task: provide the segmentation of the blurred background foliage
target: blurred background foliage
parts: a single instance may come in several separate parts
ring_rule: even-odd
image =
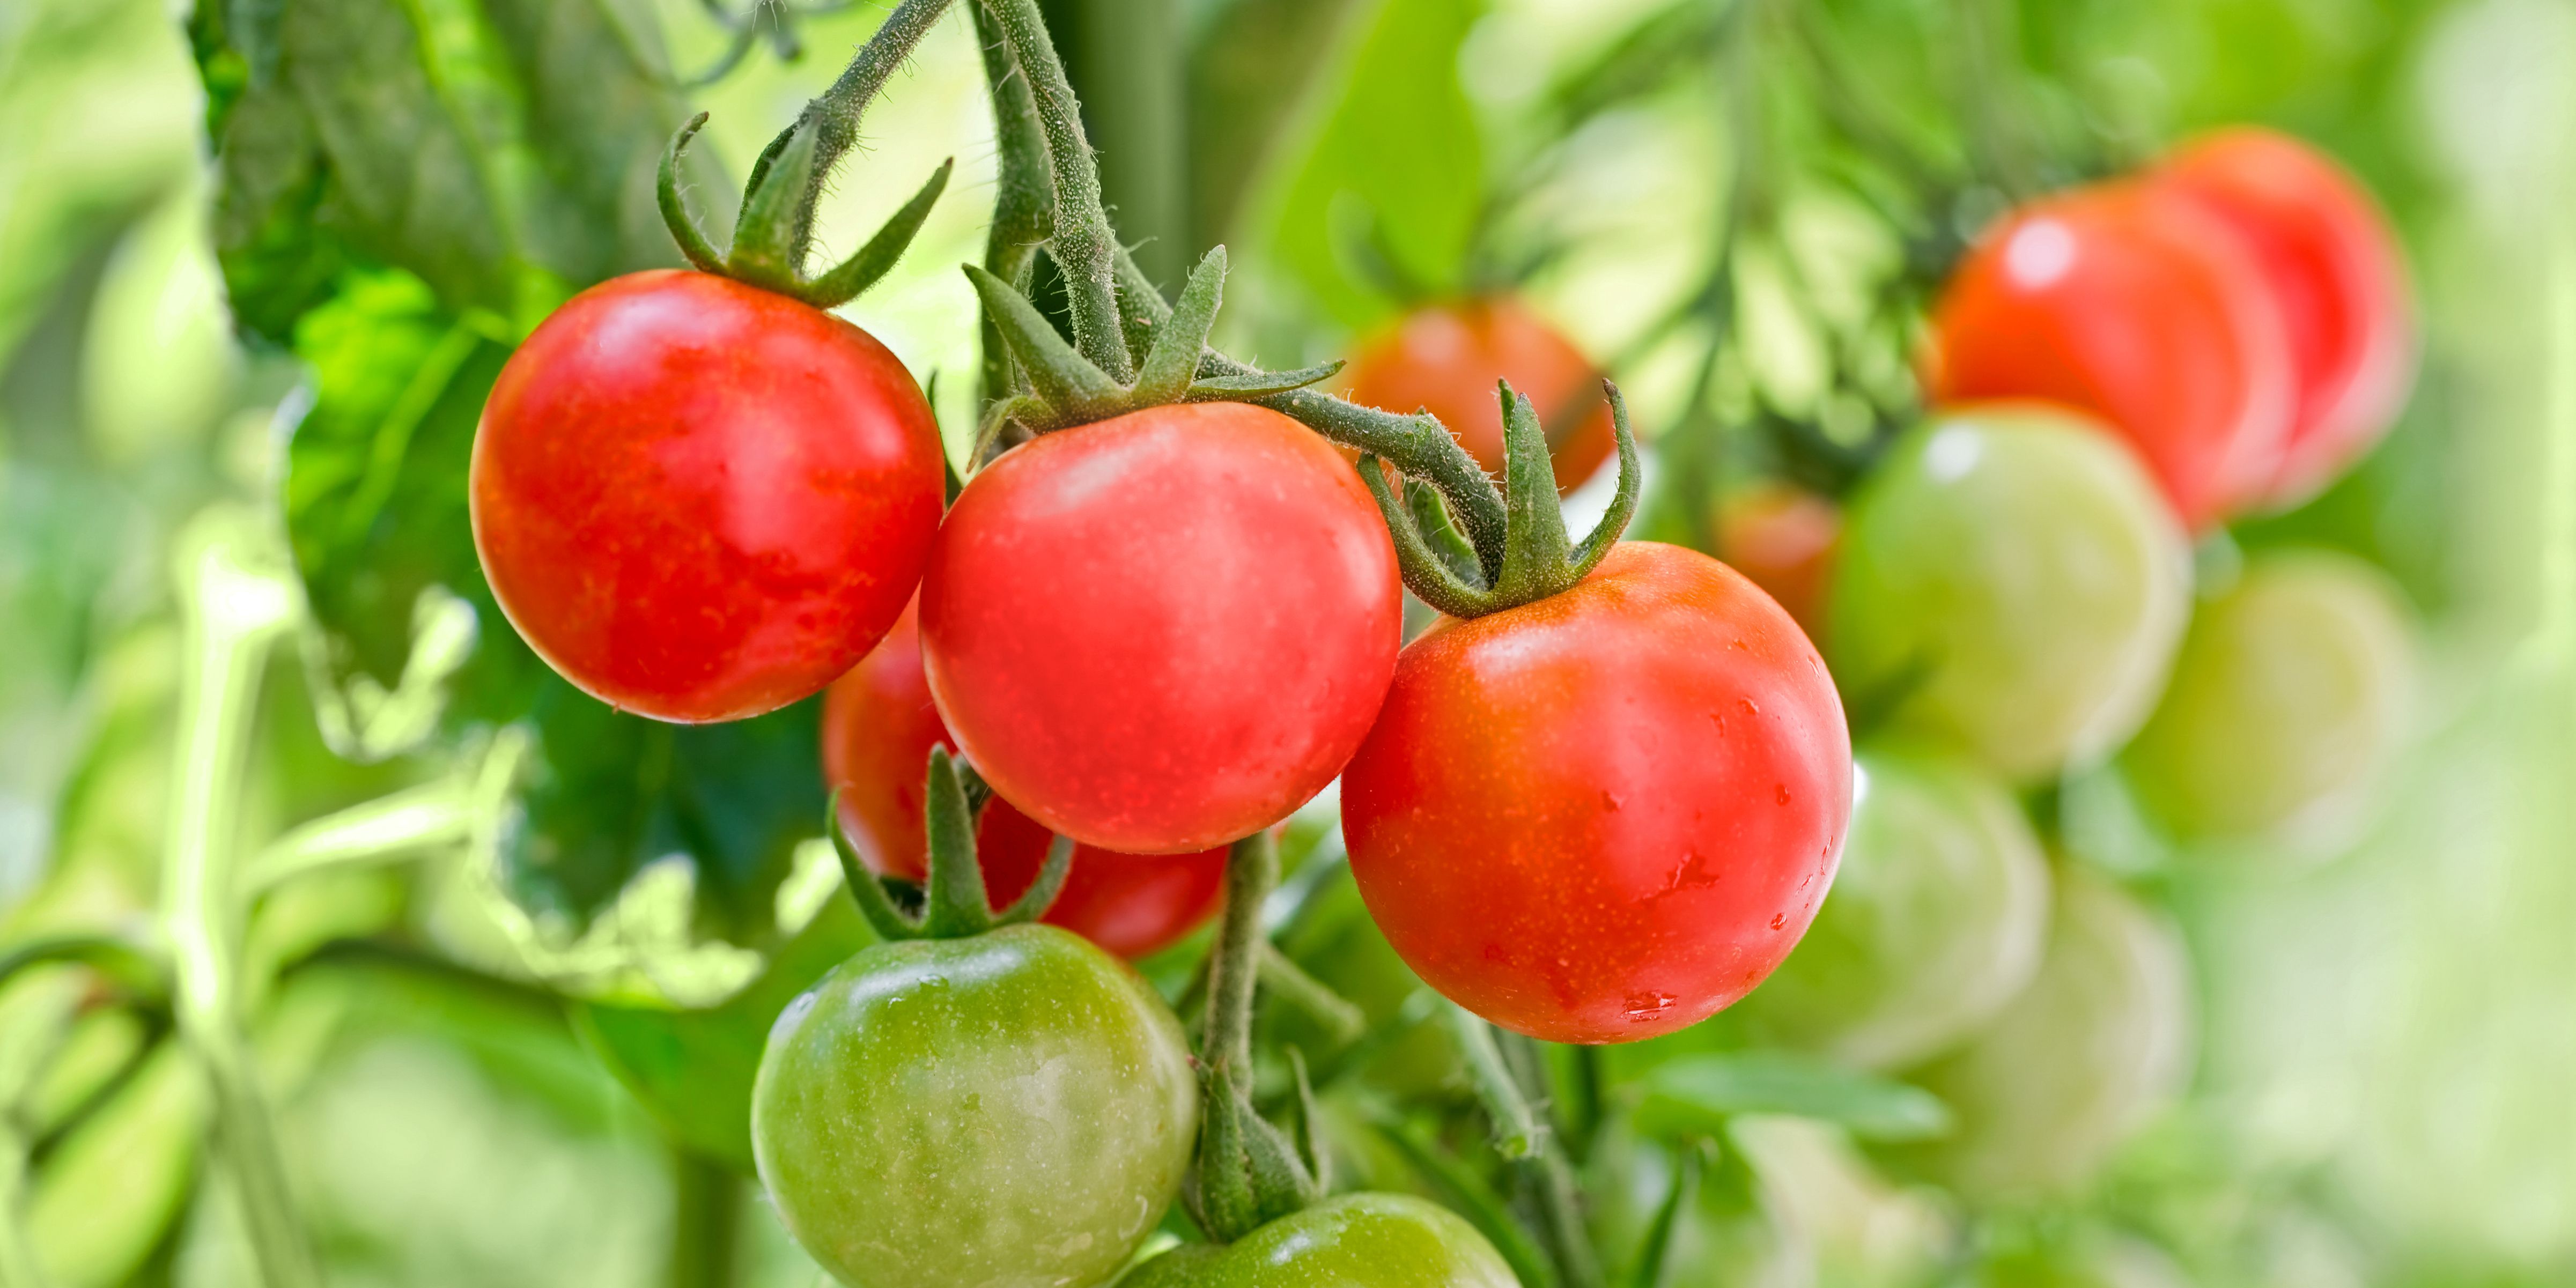
[[[2418,391],[2399,431],[2324,498],[2236,533],[2242,548],[2328,544],[2384,567],[2423,617],[2430,656],[2416,739],[2365,828],[2321,854],[2167,851],[2070,783],[2060,844],[2176,920],[2191,954],[2179,1052],[2188,1089],[2077,1199],[1993,1206],[1972,1258],[1951,1240],[1959,1197],[1908,1182],[1903,1150],[1784,1111],[1734,1120],[1734,1196],[1672,1283],[1909,1283],[2576,1284],[2576,818],[2576,221],[2576,7],[2563,0],[1750,0],[1776,44],[1728,36],[1731,6],[1711,0],[1063,0],[1048,7],[1092,119],[1122,231],[1165,282],[1205,243],[1234,248],[1226,343],[1275,367],[1339,355],[1413,296],[1513,283],[1626,386],[1648,434],[1712,422],[1722,470],[1770,470],[1766,414],[1854,440],[1904,407],[1910,328],[1889,311],[2013,193],[2117,170],[2207,126],[2257,120],[2319,142],[2376,189],[2409,247],[2428,339]],[[599,275],[674,258],[650,218],[642,167],[691,103],[714,114],[696,190],[711,199],[878,21],[874,5],[732,11],[687,0],[310,0],[171,8],[160,0],[10,0],[0,15],[0,945],[77,932],[148,933],[170,808],[183,651],[169,555],[182,523],[211,502],[279,497],[314,622],[265,676],[232,845],[259,854],[306,822],[404,790],[433,803],[518,747],[495,724],[533,712],[532,765],[506,835],[279,887],[250,921],[256,1049],[332,1283],[598,1285],[685,1282],[691,1256],[738,1256],[745,1282],[809,1285],[819,1274],[734,1187],[722,1125],[680,1147],[602,1065],[624,1011],[718,998],[744,985],[830,894],[810,709],[723,729],[675,730],[609,714],[543,671],[498,618],[462,543],[462,448],[498,360],[543,310]],[[61,967],[22,973],[0,997],[0,1148],[42,1272],[62,1285],[246,1282],[232,1200],[206,1172],[207,1093],[168,1041],[168,1008]],[[954,264],[980,255],[994,159],[972,33],[950,19],[892,87],[822,219],[827,244],[864,237],[945,156],[959,176],[896,276],[848,310],[935,386],[952,447],[973,425],[974,305]],[[1640,1138],[1596,1215],[1612,1243],[1641,1229],[1673,1157]],[[1376,1021],[1393,1011],[1343,917],[1299,926]],[[1354,1153],[1404,1188],[1400,1144],[1354,1120]],[[1664,523],[1694,524],[1683,459],[1667,450]],[[1643,1076],[1676,1052],[1633,1050],[1619,1067]],[[233,167],[212,182],[209,130]]]

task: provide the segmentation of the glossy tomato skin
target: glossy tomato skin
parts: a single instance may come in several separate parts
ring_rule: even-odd
[[[1348,399],[1399,414],[1429,409],[1490,474],[1502,472],[1503,436],[1497,381],[1506,381],[1531,400],[1550,441],[1553,468],[1560,491],[1570,491],[1590,477],[1615,450],[1615,430],[1599,372],[1570,341],[1522,302],[1510,297],[1486,297],[1417,309],[1359,347],[1344,374]]]
[[[1337,775],[1376,717],[1400,646],[1401,594],[1389,533],[1354,470],[1323,440],[1279,413],[1240,403],[1167,406],[1047,435],[1014,449],[979,474],[957,499],[934,547],[922,591],[920,618],[928,681],[948,730],[995,789],[1046,828],[1128,854],[1188,853],[1227,843],[1280,821]]]
[[[840,789],[842,821],[860,855],[875,873],[918,882],[926,875],[924,807],[927,756],[934,745],[956,750],[937,714],[923,670],[916,607],[910,604],[880,645],[826,692],[822,754],[829,783]],[[1177,855],[1131,856],[1080,844],[1058,896],[1042,920],[1071,931],[1122,957],[1137,958],[1169,946],[1209,919],[1222,903],[1227,847]],[[978,822],[977,849],[991,904],[1006,907],[1034,882],[1054,835],[997,795],[987,803]]]
[[[770,1035],[753,1095],[752,1139],[761,1177],[786,1229],[836,1278],[860,1288],[954,1288],[997,1283],[1095,1284],[1107,1280],[1144,1240],[1176,1194],[1194,1143],[1199,1093],[1179,1021],[1135,972],[1075,936],[1051,927],[1023,925],[965,939],[881,944],[857,953],[783,1011]]]
[[[1465,1220],[1435,1204],[1407,1194],[1359,1193],[1336,1196],[1262,1226],[1240,1240],[1224,1246],[1188,1245],[1147,1261],[1120,1281],[1122,1288],[1516,1288],[1517,1280],[1491,1244]]]
[[[1344,822],[1353,874],[1370,911],[1399,953],[1433,988],[1492,1022],[1547,1041],[1630,1042],[1687,1027],[1735,1001],[1765,978],[1802,936],[1834,873],[1851,802],[1850,751],[1842,709],[1821,657],[1782,609],[1731,568],[1680,546],[1623,542],[1580,586],[1542,601],[1465,622],[1444,622],[1407,648],[1378,724],[1343,777]]]
[[[2251,252],[2226,224],[2184,203],[2155,200],[2141,187],[2111,186],[2077,191],[2027,206],[1979,243],[1959,265],[1936,307],[1929,385],[1936,401],[2039,399],[2093,412],[2134,445],[2186,526],[2201,530],[2269,492],[2289,439],[2295,392],[2286,327]]]
[[[2287,506],[2311,496],[2378,440],[2396,418],[2411,385],[2416,352],[2415,328],[2400,250],[2386,220],[2366,190],[2334,161],[2301,141],[2263,128],[2241,127],[2215,132],[2180,149],[2155,172],[2154,184],[2228,224],[2249,248],[2283,314],[2298,388],[2296,409],[2283,464],[2262,499],[2273,506]]]
[[[477,551],[500,607],[534,650],[576,686],[617,708],[672,722],[722,721],[757,715],[813,694],[858,660],[895,620],[925,563],[942,507],[942,450],[932,413],[900,361],[860,328],[791,299],[706,273],[660,270],[624,275],[579,294],[548,318],[510,358],[488,399],[472,450],[470,504]]]

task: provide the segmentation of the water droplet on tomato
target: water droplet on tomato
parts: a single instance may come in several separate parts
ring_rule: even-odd
[[[1629,995],[1625,1000],[1625,1016],[1631,1023],[1642,1023],[1654,1020],[1672,1007],[1678,1000],[1676,995],[1657,991]]]
[[[1770,923],[1770,928],[1777,932],[1785,928],[1786,914],[1776,914]]]
[[[1791,804],[1792,798],[1784,783],[1777,783],[1775,787],[1775,797],[1778,805],[1786,807]]]
[[[1611,811],[1618,811],[1622,805],[1622,798],[1613,792],[1604,789],[1601,794],[1605,809]]]
[[[1759,717],[1759,707],[1749,698],[1739,698],[1739,704],[1747,715],[1753,717]]]

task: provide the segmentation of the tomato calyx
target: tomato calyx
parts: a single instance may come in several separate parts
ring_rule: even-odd
[[[823,183],[818,127],[803,118],[781,135],[755,166],[730,248],[720,254],[686,209],[678,188],[679,157],[709,117],[700,111],[674,134],[660,161],[655,187],[662,219],[685,258],[698,269],[781,294],[820,309],[830,309],[857,297],[894,266],[920,229],[953,172],[953,158],[942,163],[920,190],[855,254],[819,276],[806,277],[799,266],[810,232],[813,203]]]
[[[987,413],[978,444],[990,444],[1009,423],[1038,434],[1100,421],[1157,406],[1188,402],[1249,401],[1298,389],[1333,376],[1344,364],[1335,361],[1287,372],[1210,370],[1201,360],[1221,299],[1228,258],[1222,245],[1211,248],[1193,269],[1168,319],[1154,329],[1137,360],[1134,380],[1122,383],[1067,342],[1019,289],[975,264],[963,267],[1029,388],[996,401]]]
[[[1612,412],[1620,469],[1616,497],[1600,522],[1579,544],[1572,541],[1565,523],[1546,439],[1532,402],[1503,381],[1496,384],[1504,421],[1506,509],[1501,560],[1489,572],[1451,522],[1437,490],[1408,480],[1400,500],[1381,459],[1364,452],[1359,470],[1388,523],[1405,582],[1422,600],[1451,617],[1466,619],[1507,610],[1571,589],[1595,568],[1619,540],[1636,509],[1639,497],[1640,458],[1623,398],[1613,382],[1602,381]]]
[[[1058,834],[1051,840],[1043,865],[1027,890],[1007,908],[997,912],[990,907],[975,840],[977,816],[992,793],[970,766],[961,766],[943,746],[929,752],[924,808],[927,857],[926,880],[917,892],[921,907],[917,916],[898,904],[897,888],[909,889],[910,883],[881,878],[869,870],[845,831],[838,788],[827,806],[826,833],[831,837],[851,899],[876,933],[887,941],[964,938],[1004,927],[1032,922],[1045,914],[1066,882],[1074,850],[1073,839]]]

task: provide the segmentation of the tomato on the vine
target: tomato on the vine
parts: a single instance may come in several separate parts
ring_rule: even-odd
[[[1469,621],[1444,621],[1405,650],[1383,712],[1344,776],[1344,820],[1352,871],[1369,909],[1399,953],[1436,990],[1498,1025],[1546,1040],[1595,1043],[1644,1039],[1698,1022],[1752,990],[1798,942],[1832,878],[1851,802],[1849,745],[1841,705],[1821,658],[1779,605],[1726,565],[1678,546],[1624,542],[1572,590]]]
[[[2270,837],[2278,841],[2335,841],[2394,751],[2413,698],[2414,657],[2406,609],[2385,575],[2350,556],[2320,550],[2260,554],[2251,558],[2236,585],[2199,605],[2162,702],[2121,760],[2126,775],[2149,814],[2185,839]]]
[[[1244,403],[1164,406],[1042,436],[1007,453],[976,476],[957,499],[934,545],[919,606],[924,659],[940,716],[975,766],[1001,795],[1052,831],[1126,854],[1191,852],[1232,841],[1278,822],[1331,781],[1369,730],[1393,674],[1403,603],[1391,537],[1357,474],[1322,438],[1281,414]]]
[[[859,854],[876,874],[920,882],[925,875],[924,765],[932,746],[955,747],[936,711],[922,667],[916,608],[910,604],[880,645],[827,691],[823,719],[823,759],[828,782],[841,790],[841,819]],[[1123,957],[1142,957],[1175,942],[1212,916],[1223,900],[1226,847],[1179,855],[1127,855],[1079,844],[1063,885],[1042,921],[1072,931]],[[997,795],[984,806],[976,831],[977,849],[992,906],[1005,908],[1035,881],[1053,834]]]
[[[2050,881],[2046,857],[2019,804],[2004,786],[1962,758],[1898,745],[1865,750],[1856,761],[1854,816],[1833,891],[1796,951],[1743,1005],[1747,1017],[1763,1034],[1870,1068],[1899,1068],[1933,1055],[1975,1031],[2026,986],[2037,967],[2047,931]]]
[[[1718,504],[1715,538],[1718,556],[1772,596],[1813,637],[1820,637],[1831,568],[1841,529],[1841,515],[1835,504],[1809,491],[1775,481],[1730,494]]]
[[[930,408],[899,360],[862,329],[803,303],[711,274],[661,270],[625,275],[582,292],[545,320],[508,361],[491,393],[474,441],[470,489],[472,526],[480,561],[501,609],[537,653],[583,691],[621,709],[674,722],[722,721],[757,715],[813,694],[862,657],[893,622],[920,577],[939,519],[944,475],[940,439]]]
[[[2243,126],[2211,134],[2180,149],[2154,172],[2153,183],[2227,223],[2250,249],[2284,317],[2297,387],[2296,410],[2282,467],[2262,497],[2273,505],[2295,503],[2319,490],[2386,431],[2405,400],[2412,375],[2416,339],[2401,258],[2393,233],[2366,190],[2331,159],[2303,142],[2270,130]]]
[[[1964,746],[2010,779],[2030,780],[2115,749],[2147,718],[2187,623],[2191,556],[2183,534],[2128,450],[2082,417],[2043,405],[2000,404],[1946,410],[1896,443],[1850,502],[1834,582],[1828,649],[1857,709],[1913,733]]]
[[[754,1091],[752,1137],[760,1175],[786,1229],[835,1277],[868,1288],[936,1288],[995,1283],[1097,1284],[1111,1276],[1151,1232],[1178,1190],[1194,1144],[1199,1094],[1182,1028],[1161,1000],[1135,972],[1079,938],[1052,927],[1022,925],[960,939],[892,942],[863,949],[784,1010],[770,1036]]]
[[[2095,413],[2134,445],[2187,527],[2198,530],[2266,494],[2278,474],[2289,435],[2296,391],[2286,326],[2253,254],[2225,223],[2184,203],[2156,200],[2147,189],[2126,185],[2083,190],[2030,204],[1978,243],[1956,269],[1936,306],[1928,385],[1934,400],[2044,399]]]
[[[1357,403],[1400,414],[1429,409],[1489,474],[1501,472],[1504,459],[1503,425],[1496,393],[1497,381],[1507,381],[1536,406],[1548,436],[1553,469],[1560,492],[1582,485],[1611,455],[1615,446],[1612,413],[1601,391],[1599,371],[1561,333],[1514,297],[1492,296],[1417,309],[1360,346],[1343,375],[1348,398]]]
[[[1186,1245],[1147,1261],[1121,1280],[1122,1288],[1309,1288],[1328,1284],[1353,1288],[1515,1288],[1518,1282],[1501,1256],[1472,1225],[1443,1207],[1407,1194],[1358,1193],[1336,1196],[1266,1224],[1226,1246]]]
[[[1970,1043],[1920,1071],[1916,1078],[1952,1108],[1961,1120],[1954,1134],[1924,1148],[1919,1158],[1956,1186],[1976,1196],[2030,1196],[2076,1187],[2094,1175],[2119,1145],[2183,1085],[2195,1026],[2188,956],[2173,925],[2100,877],[2065,868],[2058,875],[2048,945],[2033,981]]]

